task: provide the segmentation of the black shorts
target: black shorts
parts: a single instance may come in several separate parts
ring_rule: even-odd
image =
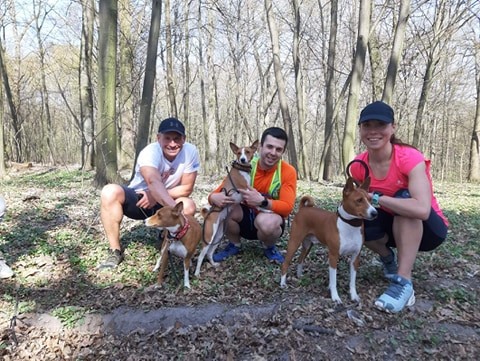
[[[136,206],[136,204],[141,197],[135,190],[126,186],[122,186],[125,196],[125,201],[123,205],[123,212],[125,216],[132,219],[139,220],[143,220],[153,215],[156,211],[162,207],[158,202],[153,208],[149,209],[141,208]]]
[[[442,218],[432,209],[428,219],[422,222],[423,224],[423,233],[419,249],[419,251],[430,251],[438,247],[446,239],[448,228]],[[376,219],[369,221],[364,221],[365,229],[365,242],[381,239],[386,233],[388,236],[387,247],[397,247],[393,235],[393,225],[394,215],[378,208],[378,215]],[[402,198],[410,198],[408,191],[403,190],[396,193],[395,197]]]
[[[239,223],[240,229],[240,236],[248,240],[258,240],[257,230],[254,225],[254,221],[258,212],[254,209],[242,204],[243,218]],[[281,226],[282,232],[280,238],[283,234],[285,227],[285,221],[284,218]]]

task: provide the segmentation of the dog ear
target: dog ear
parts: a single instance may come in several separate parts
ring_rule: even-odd
[[[178,213],[179,215],[183,210],[183,202],[180,202],[176,204],[174,208],[174,211]]]
[[[237,145],[232,142],[230,142],[230,147],[235,154],[238,152],[239,148]]]
[[[258,148],[259,141],[258,139],[256,140],[252,143],[251,148],[255,149],[256,151]]]
[[[344,194],[348,194],[352,191],[355,190],[356,186],[355,181],[352,177],[349,177],[347,180],[345,185],[343,191]]]
[[[361,185],[360,188],[361,188],[368,192],[370,186],[371,180],[370,176],[368,176]]]

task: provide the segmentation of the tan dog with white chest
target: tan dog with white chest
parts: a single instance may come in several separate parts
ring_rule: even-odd
[[[311,248],[313,243],[321,243],[327,246],[329,257],[329,287],[332,300],[336,302],[342,303],[337,291],[337,265],[340,256],[350,256],[350,281],[349,285],[351,298],[354,302],[360,300],[356,290],[356,273],[359,265],[360,251],[364,241],[363,226],[363,220],[373,220],[378,214],[377,210],[370,204],[368,197],[368,189],[371,179],[367,177],[363,184],[357,187],[353,179],[349,177],[343,190],[343,200],[336,213],[314,207],[314,199],[308,195],[301,198],[299,210],[293,219],[291,229],[287,252],[285,260],[281,266],[281,287],[286,287],[286,276],[289,265],[295,253],[302,243],[302,248],[297,267],[297,277],[301,277],[303,270],[303,263]]]
[[[159,271],[157,283],[162,285],[164,272],[168,261],[168,251],[184,259],[184,287],[190,288],[189,275],[189,271],[191,260],[196,251],[198,244],[200,243],[202,231],[200,224],[193,216],[183,214],[183,203],[180,202],[174,206],[165,206],[160,209],[152,216],[145,220],[145,225],[168,231],[169,235],[163,241],[159,258],[153,271]]]
[[[251,161],[257,150],[259,141],[257,140],[249,146],[240,147],[231,142],[230,147],[236,156],[236,160],[232,163],[232,167],[227,176],[222,183],[225,194],[233,198],[235,204],[242,203],[242,195],[238,190],[247,188],[250,184]],[[213,261],[213,254],[224,236],[225,229],[225,221],[228,216],[229,206],[222,208],[213,206],[210,209],[203,207],[201,213],[204,218],[204,231],[203,238],[205,245],[198,258],[195,274],[197,277],[200,273],[200,269],[205,256],[215,268],[219,264]]]

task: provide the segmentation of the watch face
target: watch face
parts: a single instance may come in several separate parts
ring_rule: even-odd
[[[268,206],[268,200],[266,199],[264,199],[261,204],[261,207],[265,207]]]

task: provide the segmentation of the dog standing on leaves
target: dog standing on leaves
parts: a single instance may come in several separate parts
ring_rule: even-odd
[[[297,277],[301,277],[303,270],[303,263],[309,252],[313,243],[321,243],[328,247],[329,267],[329,287],[332,300],[336,302],[342,303],[337,291],[337,265],[340,256],[350,256],[350,280],[349,284],[351,299],[358,302],[360,299],[356,290],[356,273],[359,265],[360,251],[364,241],[363,220],[373,220],[378,214],[377,210],[370,204],[368,197],[368,188],[370,184],[370,179],[368,176],[362,185],[357,186],[352,178],[348,179],[344,188],[342,202],[337,211],[333,212],[314,207],[313,197],[305,196],[301,198],[299,210],[293,220],[285,260],[281,266],[281,280],[280,284],[282,288],[286,287],[286,276],[289,265],[296,251],[302,243],[302,248],[297,267]]]
[[[151,227],[155,227],[161,230],[168,231],[168,236],[163,241],[159,258],[153,271],[159,271],[157,282],[160,286],[163,282],[163,276],[168,260],[168,251],[184,259],[184,287],[190,288],[189,275],[189,270],[192,258],[196,251],[198,245],[201,239],[202,229],[198,221],[192,216],[183,214],[183,203],[181,202],[173,206],[165,206],[160,209],[152,216],[145,220],[145,224]]]
[[[259,141],[257,140],[249,146],[239,147],[230,141],[230,147],[237,159],[232,163],[232,167],[229,173],[223,181],[223,189],[225,193],[233,198],[235,204],[242,203],[242,195],[238,190],[247,188],[250,184],[251,161],[257,150]],[[212,207],[210,208],[202,208],[201,213],[204,218],[204,239],[205,245],[198,258],[195,274],[197,277],[200,273],[200,269],[206,255],[212,266],[217,267],[218,263],[213,261],[213,254],[223,238],[229,210],[229,205],[223,208]]]

